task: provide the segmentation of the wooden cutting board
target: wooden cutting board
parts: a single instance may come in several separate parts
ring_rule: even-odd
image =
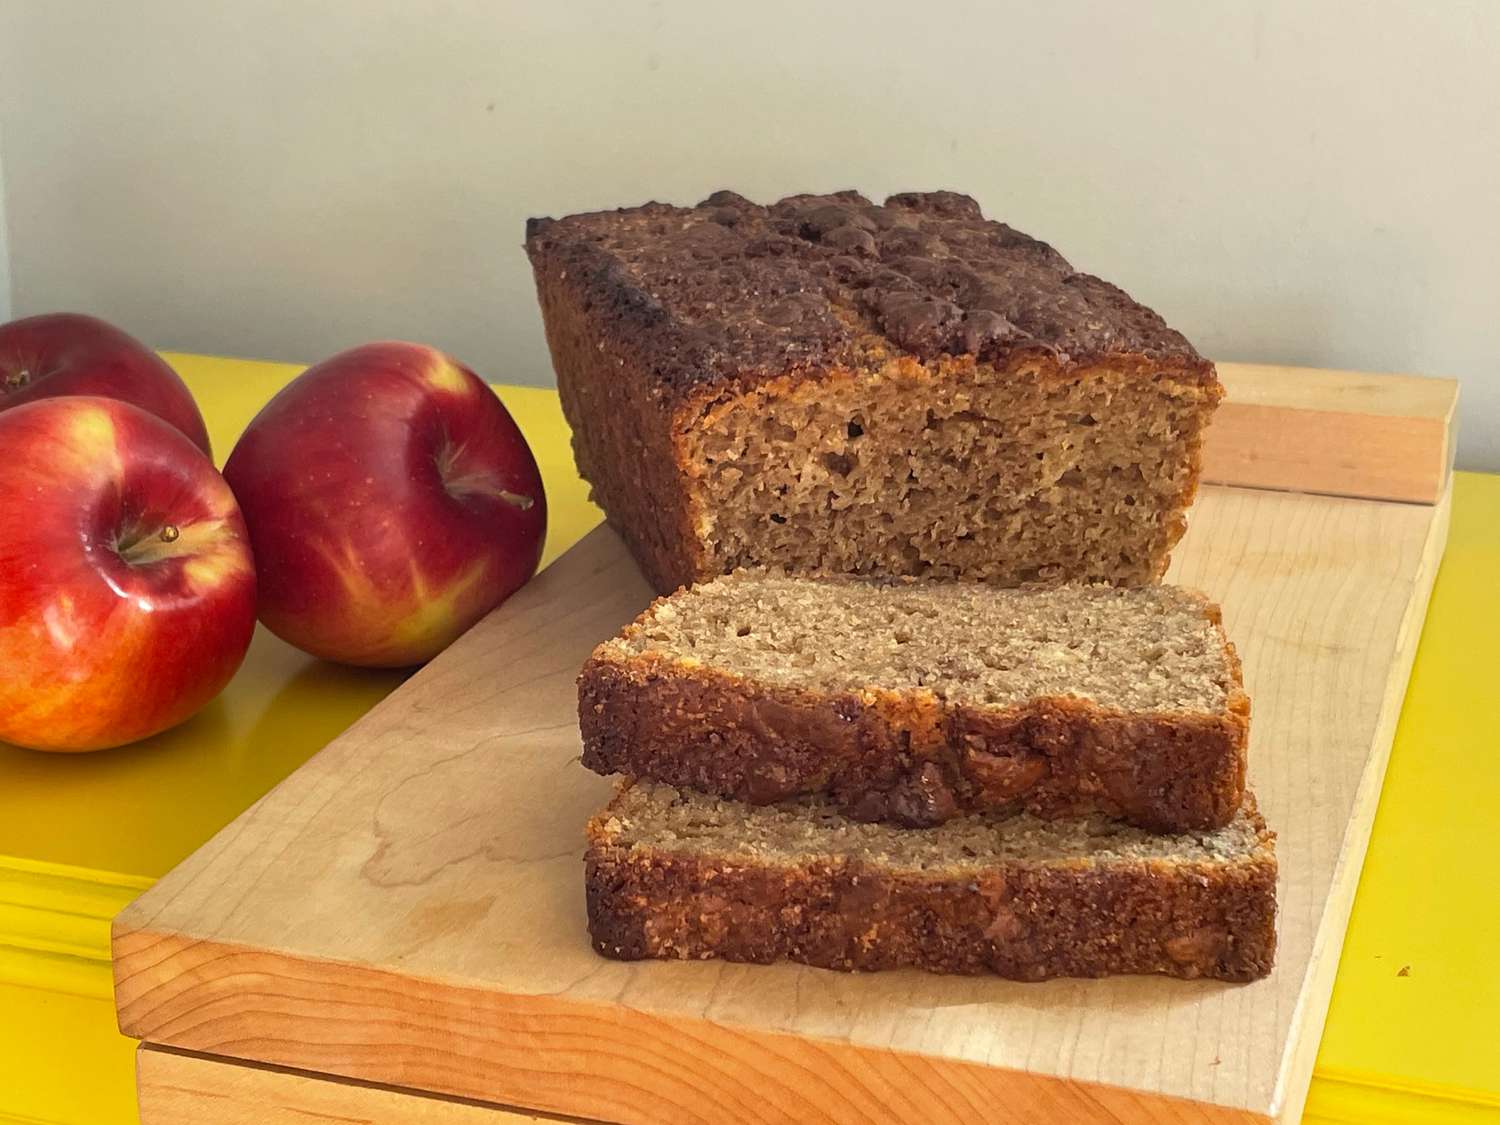
[[[1439,459],[1432,505],[1213,486],[1205,488],[1168,579],[1203,588],[1222,603],[1252,694],[1251,781],[1280,844],[1280,954],[1272,976],[1247,986],[1143,978],[1027,984],[906,972],[851,976],[788,965],[614,963],[593,955],[584,928],[580,830],[612,786],[579,767],[573,677],[591,648],[645,606],[650,594],[615,535],[601,527],[135,903],[115,923],[116,998],[123,1031],[155,1044],[373,1083],[614,1122],[1294,1121],[1299,1118],[1399,708],[1446,532],[1452,384],[1422,411],[1443,419],[1404,478],[1410,488]],[[1316,408],[1344,419],[1302,452],[1284,443],[1285,416],[1261,437],[1279,464],[1302,463],[1304,488],[1330,491],[1361,462],[1393,478],[1368,444],[1370,415],[1336,410],[1341,376],[1329,376],[1330,395]],[[243,1081],[288,1087],[288,1099],[336,1097],[280,1070],[260,1070]],[[199,1073],[191,1056],[143,1052],[143,1100],[149,1074]],[[1255,448],[1223,450],[1218,465],[1255,464]],[[444,1117],[424,1100],[422,1120],[469,1120],[470,1102]],[[183,1078],[149,1085],[186,1098]],[[1379,425],[1404,426],[1403,414],[1385,411]]]

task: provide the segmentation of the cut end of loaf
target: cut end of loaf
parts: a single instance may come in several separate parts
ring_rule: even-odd
[[[710,408],[681,437],[704,576],[768,563],[801,572],[966,578],[1008,585],[1085,581],[1137,586],[1159,578],[1185,526],[1184,514],[1195,493],[1202,428],[1218,388],[1191,377],[1101,365],[1059,375],[1038,359],[1007,372],[955,361],[926,366],[894,360],[859,378],[846,371],[764,385]]]

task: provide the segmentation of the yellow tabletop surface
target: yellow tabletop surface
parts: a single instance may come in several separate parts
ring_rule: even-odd
[[[1500,802],[1500,693],[1494,690],[1493,636],[1500,631],[1500,476],[1457,474],[1450,538],[1420,645],[1347,938],[1306,1111],[1306,1122],[1369,1125],[1399,1122],[1500,1122],[1500,890],[1492,825]],[[108,918],[397,686],[401,674],[340,668],[301,654],[260,629],[242,668],[222,696],[187,724],[135,746],[91,755],[46,755],[0,745],[0,1122],[113,1125],[135,1121],[132,1044],[114,1031],[107,958]],[[543,566],[601,519],[575,472],[555,391],[497,387],[537,455],[547,490],[549,529]],[[295,366],[170,354],[202,406],[220,463],[256,410],[300,369]]]

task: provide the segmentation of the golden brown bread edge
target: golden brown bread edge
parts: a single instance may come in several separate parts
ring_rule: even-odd
[[[1232,820],[1244,794],[1250,706],[1237,653],[1223,632],[1219,608],[1203,598],[1202,606],[1226,653],[1232,684],[1221,712],[1127,712],[1109,709],[1079,697],[1042,697],[1006,708],[946,701],[927,689],[891,690],[872,685],[860,692],[829,692],[757,683],[727,670],[679,661],[662,653],[624,654],[608,642],[597,647],[578,676],[582,764],[597,773],[642,778],[760,805],[806,794],[828,795],[852,818],[923,828],[965,813],[1021,809],[1046,818],[1101,812],[1154,832],[1175,832],[1217,828]]]
[[[746,371],[743,380],[724,378],[685,386],[656,374],[664,362],[662,330],[600,250],[592,269],[584,269],[566,254],[528,242],[545,332],[578,471],[652,587],[661,595],[719,574],[697,532],[702,501],[695,491],[701,470],[688,453],[687,434],[710,413],[744,394],[859,377],[861,372],[841,366],[789,369],[768,381],[762,372]],[[1186,526],[1186,514],[1197,493],[1201,475],[1201,430],[1224,392],[1211,364],[1123,354],[1111,357],[1111,367],[1143,379],[1160,370],[1203,381],[1206,395],[1180,488],[1164,512],[1162,545],[1143,581],[1159,581]],[[1074,369],[1054,356],[1022,351],[1006,362],[1004,372],[1047,381],[1076,380]],[[911,357],[892,356],[892,362],[952,384],[973,376],[974,356],[944,356],[925,364]]]
[[[1022,981],[1124,974],[1150,974],[1240,982],[1263,978],[1274,964],[1277,866],[1270,834],[1247,793],[1246,810],[1259,836],[1252,853],[1228,862],[1114,859],[1106,862],[1004,860],[990,865],[981,875],[891,869],[838,857],[800,856],[794,861],[750,862],[738,856],[625,845],[614,837],[608,807],[589,823],[586,859],[586,896],[589,931],[595,951],[611,959],[715,959],[758,964],[786,960],[843,972],[913,968],[948,974],[991,974]]]

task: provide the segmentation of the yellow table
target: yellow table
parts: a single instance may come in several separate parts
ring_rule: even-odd
[[[133,1043],[115,1033],[109,987],[108,920],[116,911],[395,687],[400,674],[338,668],[304,656],[260,630],[243,668],[220,699],[185,726],[134,747],[90,756],[50,756],[0,746],[0,1121],[109,1125],[134,1121]],[[1370,1125],[1396,1121],[1500,1123],[1500,1051],[1493,1025],[1500,1010],[1500,883],[1493,874],[1490,809],[1500,806],[1500,761],[1492,746],[1500,721],[1500,694],[1492,691],[1491,639],[1500,628],[1500,478],[1461,473],[1456,480],[1453,526],[1408,694],[1307,1105],[1306,1122]],[[544,566],[599,520],[574,469],[554,391],[504,386],[499,390],[536,452],[548,492],[550,523]],[[170,354],[202,405],[220,460],[256,410],[298,367]]]

